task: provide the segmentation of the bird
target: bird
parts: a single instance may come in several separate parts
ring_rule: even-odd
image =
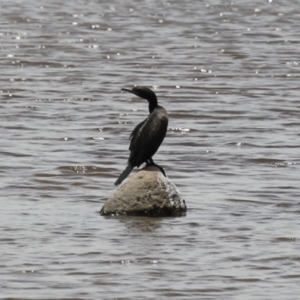
[[[130,153],[127,166],[115,183],[115,185],[121,184],[124,179],[130,174],[134,167],[138,167],[145,162],[147,166],[153,165],[159,168],[166,178],[166,175],[163,168],[156,164],[154,162],[152,158],[157,151],[164,139],[166,135],[168,124],[168,116],[167,112],[163,107],[158,105],[156,94],[149,88],[141,86],[137,86],[131,89],[122,88],[121,90],[131,93],[148,101],[149,105],[149,116],[135,127],[130,136],[130,145],[129,147]]]

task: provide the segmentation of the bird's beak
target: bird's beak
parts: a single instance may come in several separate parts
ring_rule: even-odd
[[[123,88],[120,90],[125,91],[131,93],[139,97],[140,97],[136,92],[136,91]]]
[[[128,89],[123,88],[120,90],[125,91],[131,93],[133,93],[133,91]]]

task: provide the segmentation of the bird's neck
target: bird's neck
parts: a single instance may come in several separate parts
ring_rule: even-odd
[[[151,101],[149,101],[149,111],[151,114],[158,105],[157,102],[157,100],[153,101],[155,100],[153,100]]]

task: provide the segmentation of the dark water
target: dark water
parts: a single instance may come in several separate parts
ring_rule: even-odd
[[[300,265],[299,245],[300,209],[299,131],[300,127],[299,72],[299,1],[176,1],[93,1],[32,1],[1,1],[0,17],[0,98],[1,166],[0,170],[1,242],[0,281],[1,299],[279,299],[299,299]],[[158,219],[136,218],[102,218],[98,211],[115,189],[113,183],[125,166],[128,155],[128,136],[135,125],[147,116],[147,102],[119,92],[122,87],[130,88],[135,84],[152,87],[170,116],[168,135],[155,158],[182,192],[189,209],[186,217]]]

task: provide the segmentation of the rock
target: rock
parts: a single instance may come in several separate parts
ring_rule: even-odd
[[[113,195],[106,201],[100,212],[101,215],[124,215],[147,216],[179,216],[184,215],[187,209],[185,203],[176,187],[168,178],[164,176],[158,168],[154,166],[147,166],[135,174],[127,181],[117,189]]]

